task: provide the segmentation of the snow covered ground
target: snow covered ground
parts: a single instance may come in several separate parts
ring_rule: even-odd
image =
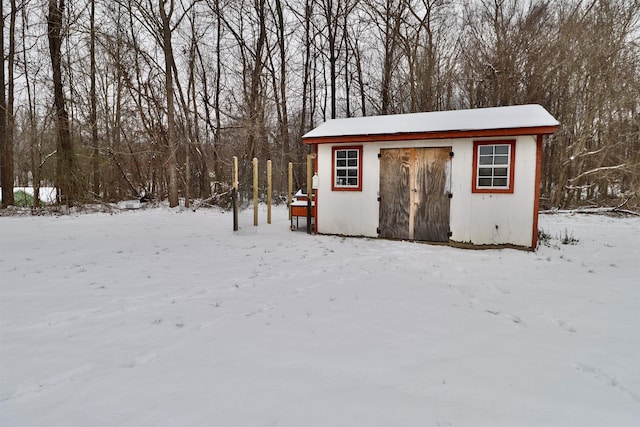
[[[593,216],[542,215],[541,228],[553,238],[536,252],[509,250],[467,250],[403,242],[312,235],[289,231],[285,209],[275,209],[273,225],[267,225],[263,207],[260,227],[251,226],[252,212],[243,212],[240,233],[232,233],[232,215],[213,210],[181,211],[162,208],[109,214],[50,217],[0,217],[0,426],[591,426],[640,426],[640,219]],[[575,244],[561,244],[562,237],[574,237]]]

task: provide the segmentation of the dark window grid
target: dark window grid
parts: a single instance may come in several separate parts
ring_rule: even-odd
[[[508,184],[508,178],[510,147],[509,145],[487,145],[479,147],[479,155],[478,160],[479,164],[478,173],[478,187],[506,187]],[[492,165],[498,165],[504,167],[496,167]]]
[[[336,185],[341,186],[358,186],[358,150],[336,150]]]

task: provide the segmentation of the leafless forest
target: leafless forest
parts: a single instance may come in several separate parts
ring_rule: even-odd
[[[534,103],[544,105],[561,123],[560,131],[544,142],[542,207],[609,206],[625,203],[634,210],[640,206],[640,0],[2,0],[2,54],[0,106],[1,170],[4,206],[14,204],[12,186],[58,186],[63,203],[111,202],[136,197],[142,188],[159,200],[168,199],[171,206],[223,191],[230,181],[232,155],[240,158],[241,185],[248,189],[252,157],[273,161],[275,190],[286,191],[286,163],[294,162],[297,180],[302,181],[307,148],[301,144],[301,135],[326,119],[346,117]]]

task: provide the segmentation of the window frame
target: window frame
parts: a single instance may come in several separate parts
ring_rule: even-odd
[[[357,146],[336,146],[332,147],[332,191],[362,191],[362,175],[363,145]],[[358,153],[357,176],[357,180],[358,184],[356,186],[340,185],[337,184],[337,169],[343,169],[343,166],[339,168],[336,166],[337,160],[336,156],[338,151],[355,151]],[[344,167],[347,170],[349,170],[349,166]]]
[[[516,140],[512,139],[508,140],[496,140],[474,141],[473,148],[473,167],[472,190],[473,193],[485,193],[508,194],[512,194],[514,190],[515,162],[516,148]],[[479,180],[480,175],[479,172],[483,165],[480,165],[479,159],[480,155],[480,148],[484,146],[499,146],[504,145],[509,146],[509,154],[508,156],[509,162],[506,166],[508,170],[507,173],[507,186],[479,186]]]

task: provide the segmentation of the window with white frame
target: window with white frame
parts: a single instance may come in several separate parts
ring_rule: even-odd
[[[474,184],[473,188],[474,192],[513,192],[513,186],[515,146],[515,141],[492,141],[488,142],[474,142]]]
[[[339,148],[333,147],[333,190],[361,190],[362,183],[361,181],[362,163],[362,147],[341,147]]]

